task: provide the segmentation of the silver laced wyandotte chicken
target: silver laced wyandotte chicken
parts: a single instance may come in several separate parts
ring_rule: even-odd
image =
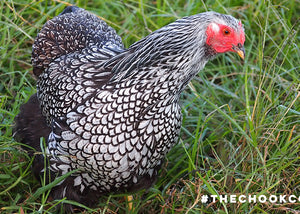
[[[180,94],[195,75],[204,68],[205,64],[219,53],[235,52],[244,59],[244,46],[245,36],[243,27],[240,21],[229,15],[225,15],[214,12],[206,12],[182,18],[159,29],[132,45],[128,49],[124,48],[121,38],[103,20],[81,8],[73,6],[66,8],[60,15],[47,22],[38,34],[33,45],[32,60],[34,74],[37,78],[37,93],[32,96],[27,103],[21,106],[20,112],[15,119],[16,123],[14,131],[16,139],[28,146],[30,154],[35,156],[33,167],[34,174],[39,177],[45,174],[51,177],[50,182],[69,172],[78,169],[52,189],[52,199],[68,198],[91,207],[96,206],[100,195],[112,193],[130,192],[149,188],[155,182],[160,168],[168,151],[177,143],[181,125],[181,109],[179,105]],[[46,144],[45,153],[41,152],[41,137],[45,138]],[[65,204],[65,209],[71,212],[74,207]]]

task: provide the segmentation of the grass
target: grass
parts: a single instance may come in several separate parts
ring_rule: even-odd
[[[246,31],[246,58],[243,64],[234,53],[221,55],[207,65],[189,85],[182,95],[181,102],[184,117],[180,141],[168,155],[157,182],[151,189],[134,194],[134,209],[132,213],[300,213],[300,199],[293,203],[272,203],[268,201],[264,203],[230,203],[220,202],[220,195],[278,195],[300,195],[300,52],[299,48],[300,4],[299,0],[280,1],[264,1],[214,0],[200,1],[192,0],[186,1],[178,0],[136,1],[132,0],[116,1],[70,1],[2,0],[0,4],[0,158],[0,213],[51,213],[55,211],[54,206],[62,201],[49,201],[49,186],[41,185],[33,178],[30,169],[32,160],[12,137],[13,120],[21,104],[27,101],[35,91],[35,83],[30,62],[31,46],[37,33],[44,23],[58,14],[71,3],[84,8],[100,16],[116,29],[121,36],[126,47],[155,30],[178,18],[209,10],[230,14],[242,20]],[[127,204],[119,194],[100,197],[98,209],[88,209],[85,213],[129,213]],[[201,195],[218,195],[218,200],[201,203]]]

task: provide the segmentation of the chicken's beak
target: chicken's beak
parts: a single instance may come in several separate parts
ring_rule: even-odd
[[[245,57],[245,51],[244,46],[240,43],[239,42],[237,46],[235,45],[232,46],[232,48],[242,59],[243,61]]]

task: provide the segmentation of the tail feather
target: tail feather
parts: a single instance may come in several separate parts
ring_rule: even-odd
[[[101,49],[106,44],[113,44],[122,50],[123,46],[121,38],[116,34],[115,30],[111,28],[103,21],[96,16],[82,9],[75,6],[69,6],[59,15],[48,21],[43,27],[39,33],[33,45],[32,59],[33,69],[33,73],[38,77],[49,65],[52,62],[56,59],[62,56],[79,51],[87,47],[96,46]]]

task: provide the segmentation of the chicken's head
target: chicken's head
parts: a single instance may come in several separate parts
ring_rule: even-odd
[[[243,27],[240,21],[238,24],[238,27],[233,27],[226,23],[219,23],[213,22],[208,25],[206,32],[207,37],[206,42],[206,44],[212,48],[215,52],[220,53],[228,52],[229,51],[238,53],[239,57],[240,56],[243,60],[245,56],[244,45],[245,39],[245,35]]]

